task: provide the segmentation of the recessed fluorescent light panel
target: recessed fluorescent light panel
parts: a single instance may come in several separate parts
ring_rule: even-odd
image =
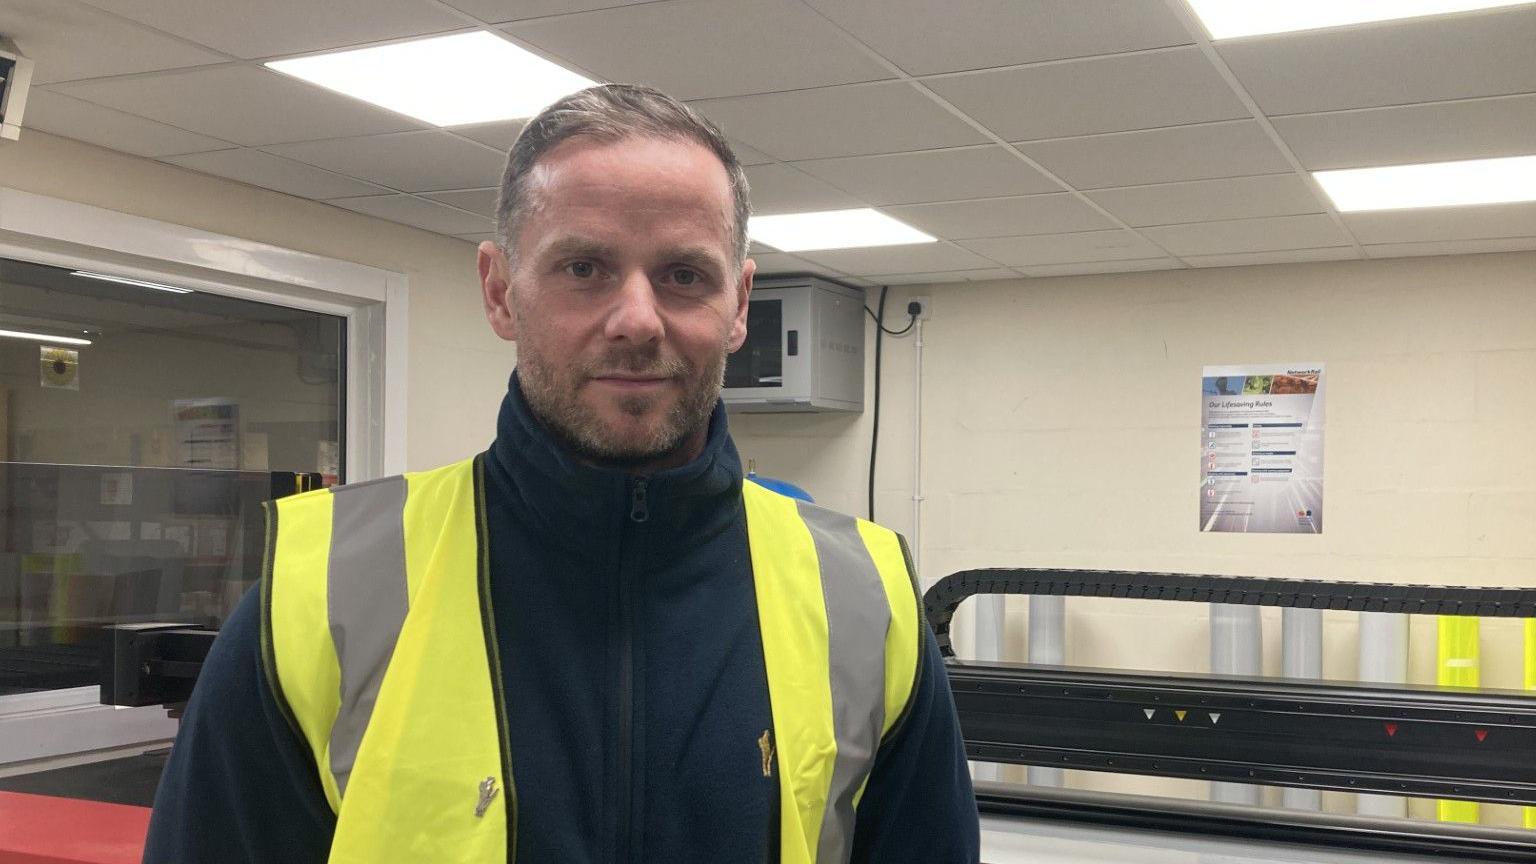
[[[1401,19],[1528,4],[1532,0],[1187,0],[1214,40],[1219,39],[1335,27],[1376,21]]]
[[[54,344],[81,346],[89,346],[93,343],[89,340],[72,337],[64,337],[38,333],[0,329],[0,338],[10,338]]]
[[[72,276],[161,291],[170,293],[183,294],[195,293],[191,289],[153,282],[80,270],[70,272]]]
[[[749,223],[749,235],[753,240],[786,252],[937,242],[935,238],[872,209],[863,208],[832,211],[753,217]]]
[[[443,127],[529,117],[560,97],[592,85],[592,81],[548,61],[490,33],[481,31],[270,62],[266,66],[340,93]]]
[[[1517,157],[1312,172],[1315,177],[1341,212],[1457,206],[1536,201],[1536,156]]]

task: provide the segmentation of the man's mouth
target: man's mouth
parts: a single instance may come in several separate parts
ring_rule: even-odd
[[[623,389],[646,389],[658,387],[668,382],[671,378],[660,375],[648,375],[628,373],[610,373],[592,376],[592,381],[608,386]]]

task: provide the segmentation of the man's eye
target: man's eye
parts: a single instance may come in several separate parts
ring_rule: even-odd
[[[695,286],[701,279],[700,275],[695,271],[684,269],[680,269],[673,272],[673,281],[680,286]]]
[[[577,261],[566,265],[566,271],[577,278],[584,279],[592,277],[596,272],[595,267],[591,262],[583,261]]]

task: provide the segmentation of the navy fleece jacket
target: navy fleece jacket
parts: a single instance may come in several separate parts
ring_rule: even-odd
[[[578,464],[554,443],[529,412],[514,375],[486,461],[486,497],[495,626],[503,668],[518,825],[508,860],[526,864],[777,862],[777,776],[763,777],[758,739],[772,724],[740,492],[741,464],[718,405],[703,454],[687,465],[646,478]],[[159,788],[144,861],[148,864],[318,864],[325,861],[335,823],[303,744],[282,718],[259,662],[259,604],[253,591],[227,622],[208,657]],[[853,861],[875,864],[970,864],[979,858],[977,813],[947,678],[931,632],[924,643],[920,681],[908,715],[881,748],[856,818]],[[630,518],[640,497],[649,514],[643,523]]]

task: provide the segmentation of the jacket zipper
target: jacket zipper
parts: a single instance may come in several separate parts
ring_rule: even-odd
[[[631,497],[630,520],[636,523],[644,523],[648,521],[649,517],[648,501],[647,497],[648,481],[644,478],[639,478],[635,482]]]
[[[634,664],[634,581],[638,577],[639,545],[637,532],[628,532],[632,541],[622,546],[618,590],[620,613],[620,683],[618,768],[620,786],[616,838],[616,861],[628,861],[637,858],[633,843],[634,825],[633,815],[634,795],[634,723],[635,701]],[[648,482],[646,478],[636,478],[631,489],[629,519],[632,527],[649,521]]]

